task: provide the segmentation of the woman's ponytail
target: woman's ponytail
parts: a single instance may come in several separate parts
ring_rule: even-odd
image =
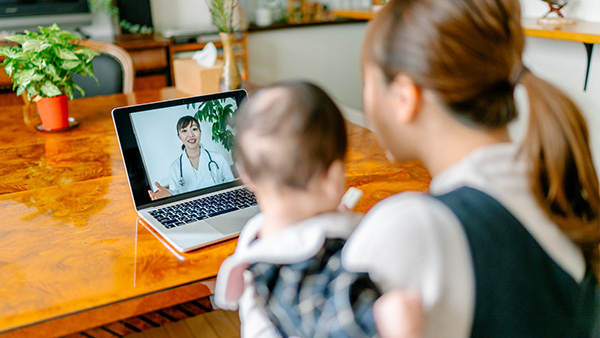
[[[551,219],[582,249],[587,263],[600,279],[600,190],[597,174],[594,167],[589,144],[589,134],[585,120],[577,106],[559,89],[526,70],[520,77],[520,83],[525,86],[529,96],[530,116],[526,135],[521,149],[530,161],[530,179],[531,188],[540,206]]]
[[[389,83],[399,74],[406,74],[419,86],[430,91],[461,121],[491,130],[504,127],[516,117],[513,91],[517,83],[524,85],[529,93],[530,119],[522,150],[530,164],[530,176],[531,188],[541,208],[584,253],[586,261],[600,279],[600,195],[598,179],[593,163],[589,143],[589,134],[585,120],[576,105],[557,88],[539,78],[522,66],[522,57],[525,41],[518,0],[481,0],[475,1],[453,0],[391,0],[378,13],[369,26],[363,48],[363,63],[376,65]]]

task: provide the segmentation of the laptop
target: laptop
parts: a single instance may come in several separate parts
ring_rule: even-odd
[[[111,112],[135,208],[140,217],[149,225],[167,242],[180,252],[186,252],[234,237],[239,234],[245,223],[259,211],[254,195],[240,182],[237,166],[233,160],[231,147],[234,130],[228,125],[224,134],[217,124],[227,122],[218,116],[225,110],[229,116],[234,115],[240,105],[248,96],[245,90],[235,90],[221,93],[116,108]],[[178,122],[192,119],[199,121],[200,129],[192,133],[191,128],[178,129]],[[150,191],[158,196],[152,199]],[[189,121],[186,127],[195,125]]]

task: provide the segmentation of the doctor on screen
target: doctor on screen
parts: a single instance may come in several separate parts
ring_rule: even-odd
[[[195,190],[231,181],[234,179],[230,166],[221,154],[207,150],[200,144],[201,136],[201,132],[199,123],[193,116],[182,116],[177,123],[177,132],[179,139],[183,142],[181,154],[171,163],[169,170],[169,184],[168,189],[164,187],[157,182],[154,183],[158,189],[156,192],[149,190],[148,192],[152,200],[170,196],[181,193]]]

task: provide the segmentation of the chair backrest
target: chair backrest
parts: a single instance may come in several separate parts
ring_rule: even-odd
[[[74,81],[85,90],[85,96],[88,97],[102,95],[107,95],[117,93],[133,93],[135,72],[131,56],[122,48],[116,45],[110,43],[90,40],[78,40],[77,44],[97,51],[101,54],[93,59],[94,73],[98,79],[98,84],[94,79],[77,75],[74,76]],[[75,91],[75,97],[81,97],[78,91]]]

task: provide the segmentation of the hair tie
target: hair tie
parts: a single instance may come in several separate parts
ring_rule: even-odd
[[[509,81],[512,86],[516,86],[520,81],[522,77],[525,73],[529,71],[529,70],[524,64],[520,63],[515,72],[513,72],[512,76],[511,76]]]

